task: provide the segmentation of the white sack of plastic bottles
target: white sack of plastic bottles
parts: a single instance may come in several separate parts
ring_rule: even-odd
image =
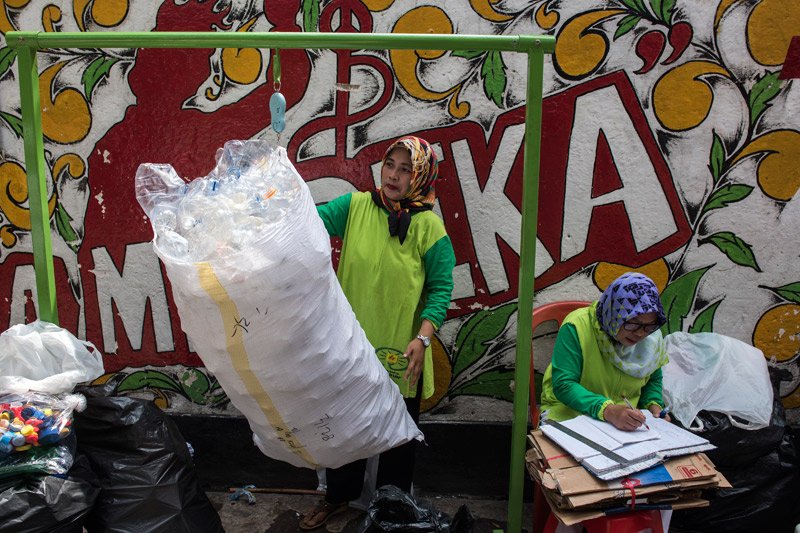
[[[165,265],[184,331],[208,370],[217,378],[234,406],[248,419],[257,446],[268,456],[302,467],[336,467],[392,448],[423,435],[408,414],[398,389],[383,369],[339,285],[331,264],[330,240],[307,187],[287,157],[286,150],[263,141],[230,141],[216,153],[216,166],[208,176],[189,181],[180,178],[170,165],[144,163],[136,173],[136,196],[154,228],[153,248]]]

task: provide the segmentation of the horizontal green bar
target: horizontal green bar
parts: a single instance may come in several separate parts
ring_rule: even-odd
[[[13,31],[6,34],[6,42],[9,47],[56,48],[279,48],[379,50],[393,49],[448,50],[490,50],[520,52],[540,51],[544,53],[553,53],[555,42],[555,36],[454,35],[450,34],[321,33],[315,32],[86,32],[43,32]]]

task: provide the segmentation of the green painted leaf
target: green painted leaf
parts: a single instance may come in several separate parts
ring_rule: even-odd
[[[682,330],[682,325],[683,319],[687,317],[693,307],[699,282],[702,277],[711,267],[709,266],[684,274],[668,285],[661,294],[661,300],[667,320],[661,330],[663,335]]]
[[[616,32],[613,37],[614,41],[615,40],[629,32],[636,26],[641,19],[641,17],[637,15],[628,15],[620,19]]]
[[[705,308],[695,319],[694,323],[689,327],[688,332],[690,333],[713,332],[713,321],[716,310],[722,301],[722,299]]]
[[[59,201],[56,205],[54,216],[58,233],[69,247],[77,254],[79,247],[79,238],[70,223],[73,219]]]
[[[627,7],[631,10],[635,12],[640,13],[641,11],[641,7],[638,0],[619,0],[623,5]]]
[[[766,109],[769,103],[780,91],[781,87],[781,83],[778,78],[779,72],[765,74],[762,78],[758,80],[751,90],[748,96],[748,103],[750,111],[750,118],[751,124],[755,124],[757,120]]]
[[[303,32],[314,32],[318,31],[318,27],[320,14],[320,0],[303,0],[302,6],[303,20]]]
[[[661,7],[660,14],[661,19],[667,24],[669,25],[671,22],[676,2],[676,0],[663,0]]]
[[[483,79],[483,86],[486,96],[495,103],[498,107],[502,107],[503,100],[503,96],[506,86],[507,80],[505,72],[506,67],[502,59],[502,54],[498,51],[490,51],[486,56],[483,62],[481,70],[481,75]]]
[[[716,209],[722,208],[728,205],[742,200],[748,196],[753,190],[752,186],[737,184],[731,184],[720,188],[713,192],[703,208],[703,213]]]
[[[210,396],[209,400],[207,404],[213,407],[218,408],[228,404],[230,400],[224,392],[222,392],[217,394]]]
[[[710,243],[715,246],[727,256],[730,260],[739,265],[750,267],[759,272],[762,272],[751,249],[751,246],[733,233],[725,231],[716,233],[704,239],[697,240],[699,245]]]
[[[454,378],[484,356],[488,350],[490,343],[504,331],[512,314],[518,309],[515,301],[502,305],[492,310],[482,310],[472,315],[459,329],[456,340],[456,349],[454,357],[452,374]]]
[[[487,53],[484,51],[476,50],[477,51],[469,50],[458,50],[451,53],[452,56],[461,57],[467,59],[473,59],[481,56]]]
[[[210,382],[205,373],[195,368],[188,368],[180,376],[178,382],[182,389],[183,393],[188,399],[194,403],[204,405],[208,403],[209,399],[207,396],[210,388]]]
[[[129,374],[120,382],[117,391],[120,392],[145,389],[148,388],[166,390],[178,393],[182,391],[181,387],[170,377],[162,372],[150,370],[144,370],[142,371],[136,371]]]
[[[17,54],[16,48],[4,47],[0,49],[0,80],[11,67],[15,61]]]
[[[91,101],[92,93],[96,85],[102,78],[107,76],[112,66],[117,63],[120,59],[101,56],[92,61],[85,70],[82,76],[82,81],[85,96]]]
[[[514,378],[514,371],[511,369],[494,369],[479,375],[467,382],[449,391],[448,394],[451,397],[467,395],[490,397],[504,400],[509,402],[513,402],[513,392],[511,388],[511,383]]]
[[[790,302],[800,304],[800,281],[792,283],[783,286],[774,288],[770,287],[763,287],[775,293],[784,299]]]
[[[716,184],[722,174],[725,162],[725,150],[721,138],[715,133],[713,133],[713,140],[710,155],[710,159],[709,168],[713,178],[713,182]]]
[[[664,22],[669,24],[669,20],[662,20],[662,0],[650,0],[650,5],[655,16]]]
[[[19,139],[23,137],[23,130],[21,118],[11,114],[3,112],[0,112],[0,117],[10,126]]]

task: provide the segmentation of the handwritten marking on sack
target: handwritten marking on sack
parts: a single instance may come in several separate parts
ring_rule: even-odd
[[[300,449],[305,447],[296,440],[295,433],[299,430],[295,427],[290,429],[279,426],[275,426],[275,430],[277,434],[277,440],[285,444],[290,448],[295,449]]]
[[[243,383],[248,394],[257,401],[258,405],[272,428],[278,433],[283,442],[292,452],[314,468],[318,466],[317,462],[295,434],[296,431],[288,430],[289,425],[283,420],[268,393],[263,387],[250,364],[249,358],[244,343],[244,333],[238,337],[227,342],[227,350],[234,368]],[[220,316],[223,322],[223,331],[234,330],[234,335],[240,326],[247,332],[246,328],[250,326],[248,321],[237,318],[242,315],[221,284],[208,263],[197,263],[197,267],[201,286],[219,307]]]
[[[335,437],[329,425],[330,423],[331,417],[326,413],[323,418],[320,418],[319,421],[314,423],[318,430],[317,434],[320,435],[323,441],[327,441]]]
[[[235,336],[240,327],[246,333],[250,332],[247,329],[250,325],[249,321],[243,317],[238,320],[234,318],[235,323],[233,328],[233,332],[231,338]]]

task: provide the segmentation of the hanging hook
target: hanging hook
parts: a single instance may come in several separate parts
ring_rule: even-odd
[[[273,62],[272,67],[274,84],[274,88],[275,92],[280,92],[281,82],[281,74],[280,53],[280,49],[275,49],[273,56]]]
[[[272,67],[273,77],[273,87],[275,92],[271,96],[269,104],[271,116],[271,126],[275,132],[280,134],[285,127],[285,118],[286,100],[280,91],[281,87],[281,76],[280,53],[279,49],[275,49],[273,57]]]

